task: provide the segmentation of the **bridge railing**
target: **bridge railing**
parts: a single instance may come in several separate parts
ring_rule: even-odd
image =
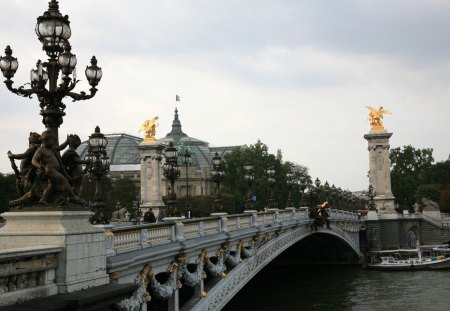
[[[291,208],[284,210],[271,210],[266,212],[238,214],[234,215],[218,216],[186,220],[174,222],[139,225],[112,228],[107,241],[107,255],[112,255],[137,249],[145,248],[167,243],[217,234],[249,228],[291,221],[308,220],[308,213],[307,209],[295,209]],[[330,221],[358,220],[357,214],[345,211],[337,210],[331,210],[330,215]]]

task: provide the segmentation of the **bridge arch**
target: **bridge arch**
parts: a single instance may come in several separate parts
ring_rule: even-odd
[[[360,258],[361,256],[359,249],[359,242],[347,232],[336,226],[332,226],[331,230],[326,229],[317,231],[311,231],[309,227],[303,226],[295,230],[286,232],[276,236],[259,247],[253,256],[244,260],[243,262],[228,272],[227,277],[222,279],[209,290],[208,296],[194,306],[190,305],[182,308],[179,310],[218,310],[224,307],[234,296],[245,285],[259,272],[282,253],[297,243],[314,235],[326,235],[331,236],[341,241],[353,251],[354,255]]]

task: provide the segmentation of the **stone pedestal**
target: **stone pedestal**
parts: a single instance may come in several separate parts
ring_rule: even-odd
[[[142,142],[138,147],[140,153],[141,165],[140,181],[141,191],[141,199],[142,201],[141,208],[145,210],[151,208],[156,217],[158,218],[160,208],[165,206],[162,200],[161,191],[161,167],[162,151],[165,147],[160,143],[156,141],[152,142]]]
[[[62,251],[59,255],[55,282],[58,288],[58,293],[68,293],[109,283],[109,278],[106,272],[106,256],[105,231],[101,228],[92,226],[89,222],[89,217],[94,213],[87,211],[24,211],[22,212],[9,212],[1,214],[6,220],[5,226],[0,229],[0,249],[12,249],[24,247],[30,247],[49,246],[62,247]]]
[[[369,159],[369,181],[372,186],[375,193],[374,200],[378,213],[395,213],[394,197],[391,190],[391,181],[390,168],[389,149],[390,151],[389,139],[393,134],[383,130],[384,131],[372,131],[368,134],[364,135],[364,138],[368,141]]]

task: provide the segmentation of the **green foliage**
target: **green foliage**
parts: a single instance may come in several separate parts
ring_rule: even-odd
[[[440,198],[440,194],[439,187],[436,185],[431,185],[428,184],[424,185],[419,185],[417,189],[415,195],[416,202],[422,207],[423,207],[422,198],[426,198],[435,202],[439,203]]]
[[[223,193],[234,194],[234,205],[237,212],[242,212],[247,198],[248,187],[244,179],[245,172],[243,167],[247,163],[251,163],[254,168],[254,180],[252,186],[252,193],[257,197],[254,206],[257,210],[262,210],[267,204],[270,197],[270,188],[267,179],[266,170],[273,166],[275,173],[275,180],[274,191],[279,208],[285,208],[288,196],[288,192],[286,176],[290,169],[297,175],[307,174],[307,168],[288,162],[282,163],[281,151],[277,150],[277,156],[273,155],[268,152],[268,147],[259,140],[253,145],[235,148],[231,153],[225,154],[224,159],[225,170],[226,174],[222,183],[223,187]],[[293,192],[297,207],[299,203],[299,192],[298,187],[293,187]]]
[[[108,205],[112,206],[114,211],[117,202],[120,202],[121,207],[125,207],[132,216],[130,217],[134,217],[135,211],[133,208],[133,201],[137,200],[136,186],[132,179],[128,178],[120,178],[115,181],[112,186],[112,190],[109,196]]]
[[[432,165],[423,175],[423,182],[429,184],[450,184],[450,161],[445,161],[441,162],[438,162]]]
[[[412,207],[416,201],[415,198],[416,191],[419,185],[423,184],[423,180],[427,173],[430,169],[434,160],[432,155],[433,149],[426,148],[422,149],[418,149],[414,148],[410,145],[402,147],[402,149],[399,147],[391,150],[390,154],[392,191],[401,209],[405,209],[412,210]]]
[[[209,217],[211,213],[215,198],[212,196],[190,196],[188,199],[188,203],[190,207],[191,211],[191,217]],[[235,196],[228,194],[223,194],[222,199],[223,211],[229,214],[235,214],[239,212],[234,204],[235,200]],[[177,198],[177,204],[178,208],[182,215],[186,216],[186,202],[185,197]],[[168,198],[163,196],[163,200],[167,206]]]
[[[16,176],[13,174],[4,174],[0,173],[0,213],[6,212],[9,208],[9,201],[18,198],[18,195],[16,191]]]
[[[136,189],[134,182],[129,178],[121,178],[113,182],[108,176],[102,176],[101,183],[101,187],[104,197],[106,208],[107,217],[110,218],[112,213],[116,210],[117,202],[120,202],[121,207],[125,207],[134,217],[133,201],[137,200]],[[95,179],[84,176],[80,196],[89,202],[94,202],[96,187]]]

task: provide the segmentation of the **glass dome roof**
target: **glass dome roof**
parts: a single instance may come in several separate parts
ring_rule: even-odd
[[[142,138],[126,134],[105,134],[104,136],[107,138],[108,142],[106,149],[107,154],[110,159],[110,165],[140,164],[139,151],[137,147],[142,140]],[[77,149],[77,152],[83,159],[88,150],[88,142],[84,141]]]

